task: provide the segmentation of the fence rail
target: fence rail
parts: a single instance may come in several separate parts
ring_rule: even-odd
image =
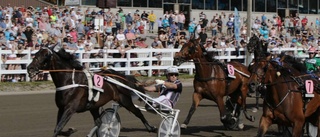
[[[112,58],[111,53],[119,53],[119,50],[107,49],[102,49],[100,50],[93,50],[86,52],[83,50],[79,50],[75,52],[79,59],[78,60],[82,63],[87,63],[94,64],[89,67],[90,70],[100,69],[101,66],[97,65],[98,64],[105,66],[112,64],[114,62],[125,62],[127,66],[123,67],[111,67],[117,71],[123,71],[127,74],[131,74],[131,71],[136,71],[147,70],[147,75],[152,77],[152,70],[163,70],[173,65],[173,62],[175,53],[180,51],[180,49],[134,49],[126,51],[126,58]],[[24,74],[26,77],[26,81],[30,81],[27,72],[26,67],[22,67],[21,69],[17,70],[7,70],[6,67],[9,64],[21,64],[27,66],[32,61],[32,57],[38,50],[34,50],[28,49],[18,53],[18,51],[4,50],[0,49],[0,53],[1,57],[11,54],[20,54],[25,56],[12,60],[0,61],[0,76],[10,74]],[[245,63],[247,59],[244,48],[239,49],[239,51],[236,51],[235,48],[228,48],[224,49],[214,49],[210,51],[214,52],[218,55],[214,58],[227,61],[238,60],[246,65]],[[309,56],[301,51],[305,50],[301,48],[275,48],[270,51],[281,53],[280,52],[284,51],[290,51],[299,58],[305,58]],[[194,65],[191,60],[191,62],[187,62],[179,66],[178,68],[188,70],[189,74],[193,74]],[[152,63],[154,61],[158,61],[158,58],[151,56],[155,52],[162,52],[161,65],[157,66],[153,66]],[[94,54],[99,52],[103,54],[103,57],[99,57],[86,59],[83,59],[83,54]],[[141,64],[148,62],[146,66],[145,65],[141,65],[134,67],[130,66],[131,62],[138,62]],[[131,53],[135,53],[139,56],[133,59],[130,56]],[[237,57],[235,52],[239,52],[239,55]],[[252,54],[249,56],[253,58]]]

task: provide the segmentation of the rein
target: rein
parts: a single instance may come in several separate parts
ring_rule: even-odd
[[[282,82],[277,82],[267,83],[263,83],[262,86],[273,86],[279,84],[286,84],[288,88],[288,89],[284,97],[283,96],[279,103],[274,106],[267,100],[267,93],[266,95],[265,93],[263,98],[266,102],[266,103],[272,111],[272,112],[280,106],[291,92],[299,92],[299,90],[291,90],[289,84],[287,83],[294,82],[298,84],[294,77],[290,77],[292,78],[292,80],[288,80],[284,77],[281,74],[280,76],[285,80]],[[264,72],[266,73],[262,76],[262,78],[256,73],[251,73],[257,75],[257,77],[261,79],[263,82],[265,79],[265,75],[268,73]],[[267,61],[267,65],[264,67],[262,68],[265,69],[265,68],[269,70],[267,70],[266,71],[270,70],[268,69],[271,62],[269,61]]]
[[[65,69],[62,69],[58,70],[39,70],[42,71],[55,72],[84,72],[81,70],[82,71],[78,70],[71,70]]]
[[[81,70],[71,70],[65,69],[62,69],[58,70],[39,70],[41,71],[56,72],[84,72]],[[117,75],[111,74],[103,74],[104,76],[108,76],[120,78],[121,79],[126,81],[128,80],[124,78]]]

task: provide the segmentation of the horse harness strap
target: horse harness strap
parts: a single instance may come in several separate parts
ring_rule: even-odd
[[[285,95],[276,106],[274,106],[271,104],[266,100],[265,100],[267,105],[268,105],[271,110],[273,115],[274,115],[275,108],[276,110],[284,101],[291,92],[300,92],[297,90],[291,90],[289,85],[286,83],[291,82],[296,82],[295,80],[291,81],[289,81],[283,77],[285,81],[283,82],[277,82],[266,84],[264,85],[275,85],[279,83],[284,83],[288,86],[288,90],[286,94]]]
[[[93,101],[97,102],[100,96],[100,92],[105,92],[103,90],[103,89],[93,86],[92,78],[92,74],[87,70],[86,69],[82,71],[85,73],[85,74],[88,80],[88,85],[79,84],[75,84],[74,78],[75,74],[75,69],[73,69],[72,76],[72,83],[71,85],[67,85],[60,87],[56,88],[56,91],[61,91],[73,88],[80,87],[88,87],[88,100],[90,101],[94,100]],[[99,92],[97,92],[95,96],[93,96],[93,92],[92,89],[99,91]]]
[[[105,92],[104,91],[104,90],[93,85],[92,77],[92,73],[91,73],[86,69],[83,70],[83,71],[85,74],[87,78],[88,82],[88,101],[92,101],[92,100],[96,102],[98,101],[100,96],[100,92]],[[93,93],[92,88],[93,89],[99,91],[99,92],[97,92],[94,96]]]
[[[79,87],[87,87],[87,85],[75,84],[70,84],[72,85],[68,85],[56,88],[56,91],[61,91],[72,88]]]

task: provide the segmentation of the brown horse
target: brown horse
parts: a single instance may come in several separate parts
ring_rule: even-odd
[[[149,125],[149,124],[139,109],[134,106],[131,96],[132,92],[129,90],[117,85],[104,81],[102,88],[104,92],[101,92],[100,96],[96,102],[91,99],[88,99],[88,92],[90,89],[89,82],[92,78],[88,78],[88,73],[90,76],[90,73],[85,71],[79,63],[74,57],[74,56],[64,50],[59,48],[59,44],[52,48],[41,48],[35,55],[32,62],[27,66],[28,73],[31,78],[37,74],[41,70],[46,70],[50,72],[53,81],[56,87],[55,101],[58,108],[57,124],[54,131],[54,137],[59,135],[68,136],[74,132],[73,130],[66,131],[62,131],[64,127],[70,119],[73,114],[87,111],[89,110],[96,124],[99,120],[100,114],[99,109],[104,105],[110,101],[113,100],[117,102],[122,106],[131,112],[141,120],[149,132],[153,132],[157,129],[153,126]],[[128,86],[144,93],[143,87],[138,80],[131,76],[127,76],[110,69],[98,72],[97,74],[101,76],[109,76],[123,83],[127,83]],[[96,90],[92,89],[93,92],[98,94]]]
[[[199,44],[199,40],[191,39],[188,43],[184,44],[180,51],[176,54],[174,58],[174,62],[179,65],[186,61],[193,60],[195,66],[196,72],[194,80],[194,85],[193,102],[188,114],[184,122],[181,126],[182,128],[186,128],[193,114],[197,108],[199,104],[202,99],[208,99],[213,101],[217,103],[220,113],[220,119],[226,128],[231,129],[235,128],[237,126],[237,121],[240,114],[240,107],[242,107],[244,113],[247,119],[254,121],[254,117],[247,115],[246,106],[246,100],[248,89],[248,82],[250,73],[244,65],[238,62],[233,61],[228,63],[233,66],[235,70],[234,75],[236,78],[232,79],[227,77],[226,68],[225,70],[226,65],[217,60],[213,59],[208,54],[202,45]],[[235,104],[233,109],[237,111],[236,116],[226,111],[226,107],[223,98],[226,96],[231,97],[231,102]]]
[[[310,123],[318,128],[317,131],[319,137],[320,135],[320,128],[319,124],[320,120],[320,111],[319,90],[320,81],[318,80],[320,76],[320,72],[319,71],[314,73],[315,74],[306,74],[307,70],[307,69],[302,60],[289,55],[282,54],[279,58],[280,58],[280,62],[283,67],[287,68],[288,71],[290,71],[293,77],[297,78],[308,79],[306,80],[312,79],[315,83],[315,91],[316,89],[315,96],[312,98],[304,98],[305,106],[305,112],[304,114],[306,118],[306,122]],[[308,132],[309,135],[315,136],[312,132]],[[301,84],[304,85],[306,84]],[[306,127],[309,128],[311,127]]]
[[[306,103],[304,102],[306,101],[303,97],[304,93],[302,89],[303,81],[308,79],[312,80],[316,83],[318,81],[308,75],[304,75],[298,70],[290,66],[292,65],[285,64],[279,65],[280,62],[271,60],[271,56],[263,58],[258,58],[253,61],[250,66],[249,69],[252,75],[249,80],[249,84],[251,89],[255,91],[258,90],[260,91],[264,100],[263,105],[263,114],[260,120],[258,132],[258,136],[264,136],[267,131],[269,126],[274,123],[285,126],[292,127],[292,136],[296,137],[302,135],[303,131],[303,126],[305,122],[305,118],[316,119],[316,120],[312,122],[314,125],[318,125],[319,111],[319,94],[314,94],[315,96]],[[301,66],[302,64],[298,65]]]

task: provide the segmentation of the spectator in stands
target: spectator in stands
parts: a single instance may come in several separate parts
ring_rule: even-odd
[[[147,38],[143,38],[142,37],[138,38],[138,41],[136,42],[136,46],[139,48],[146,48],[149,46],[145,43],[146,39]]]
[[[32,38],[32,36],[34,32],[33,28],[31,26],[27,26],[25,31],[24,32],[25,35],[27,39],[28,47],[33,47]]]
[[[147,19],[149,15],[148,15],[144,10],[142,14],[141,12],[141,18],[146,18]]]
[[[232,36],[233,35],[234,23],[231,19],[230,17],[229,20],[226,24],[227,28],[227,34],[228,36]]]
[[[131,15],[131,11],[130,13],[129,11],[125,18],[125,22],[127,26],[128,25],[131,24],[129,25],[133,24],[133,19]]]
[[[166,48],[167,46],[168,37],[166,33],[162,28],[160,31],[159,29],[159,40],[161,41],[163,48]]]
[[[202,28],[200,33],[199,34],[200,40],[200,44],[203,45],[206,43],[208,36],[206,32],[205,28]]]
[[[3,50],[3,47],[6,47],[6,42],[7,44],[6,39],[4,35],[4,33],[2,29],[0,29],[0,45]]]
[[[192,21],[190,21],[188,29],[189,35],[189,36],[194,35],[195,30],[196,26],[196,23]]]
[[[182,10],[178,16],[178,23],[177,21],[179,29],[180,30],[184,30],[184,26],[185,22],[186,19],[184,14]]]
[[[211,31],[212,33],[211,34],[212,36],[216,36],[217,35],[218,23],[216,19],[212,19],[214,20],[211,20],[210,25]]]
[[[149,23],[150,27],[149,28],[149,32],[152,33],[154,32],[154,24],[156,21],[156,16],[153,12],[152,10],[151,12],[148,16]]]
[[[259,30],[261,35],[262,35],[265,40],[267,40],[269,37],[269,32],[267,28],[267,26],[262,26]]]
[[[67,35],[68,40],[66,49],[73,50],[78,50],[78,46],[76,42],[74,42],[74,38],[70,35]]]
[[[163,24],[162,18],[160,17],[157,21],[158,27],[158,31],[162,29],[164,29]],[[152,32],[153,34],[153,31]]]
[[[124,58],[126,54],[125,52],[131,48],[132,47],[125,48],[121,46],[119,42],[116,41],[118,40],[115,40],[113,41],[117,43],[114,43],[114,48],[112,49],[116,49],[120,52],[118,53],[113,53],[113,58]],[[114,67],[125,67],[125,62],[114,62]]]

